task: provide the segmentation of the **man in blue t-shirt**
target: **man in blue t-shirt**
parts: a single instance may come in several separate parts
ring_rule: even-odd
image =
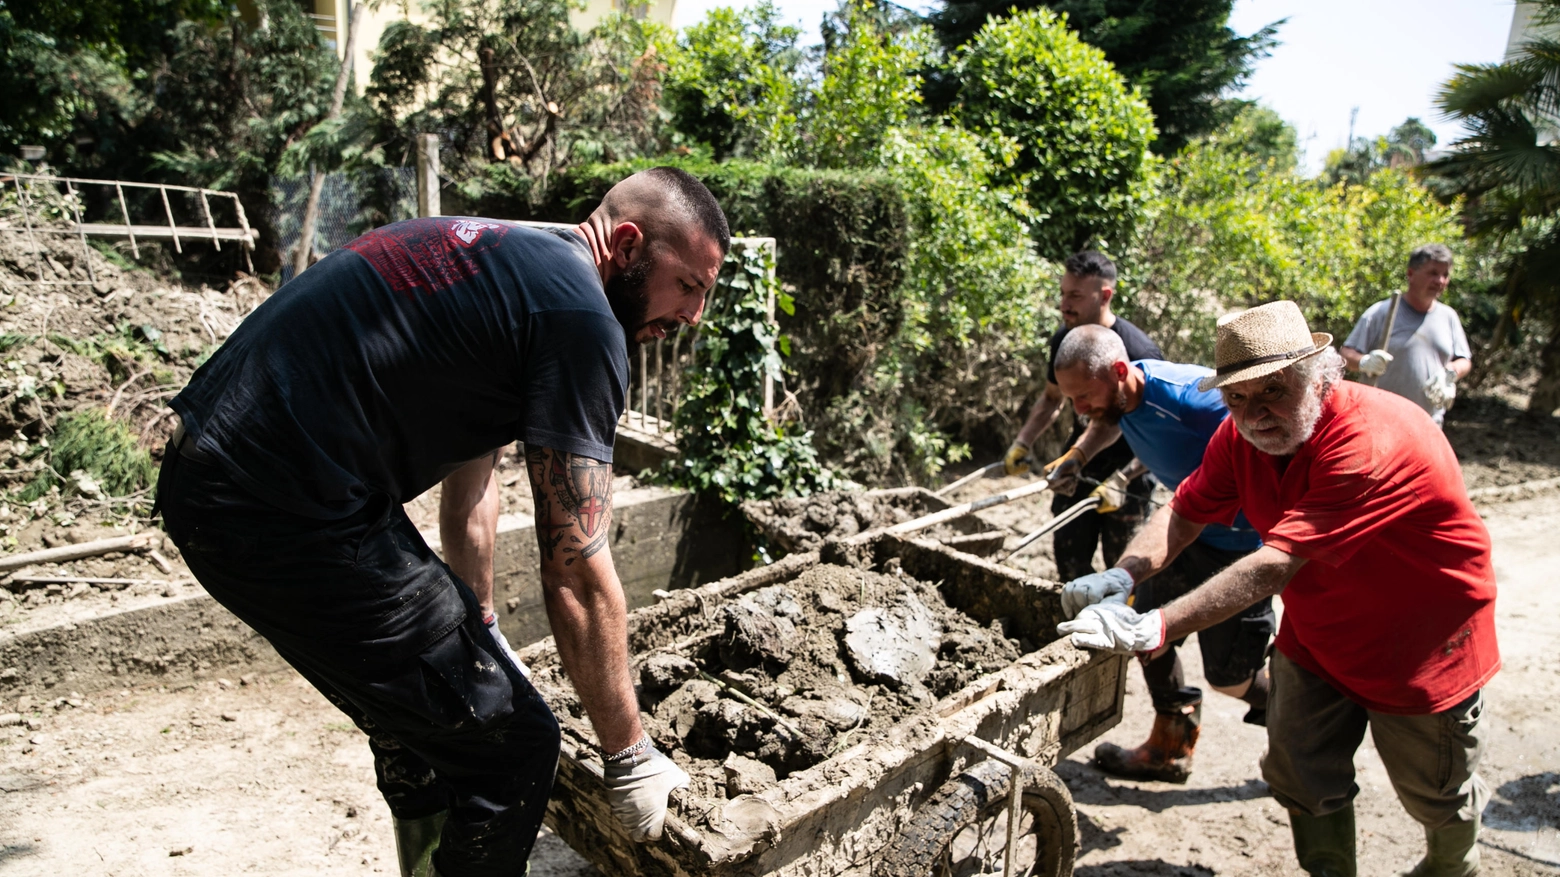
[[[532,485],[544,596],[559,656],[599,739],[610,807],[635,842],[660,836],[669,792],[689,780],[645,735],[629,670],[625,599],[609,551],[614,428],[625,405],[630,346],[697,322],[731,240],[725,217],[705,186],[681,170],[655,167],[614,186],[589,218],[574,229],[544,231],[478,218],[427,218],[392,224],[360,237],[288,283],[250,315],[171,403],[181,422],[164,458],[157,491],[167,531],[204,588],[253,628],[368,735],[381,791],[391,810],[402,874],[491,875],[523,873],[550,796],[560,745],[558,724],[498,631],[493,606],[493,559],[500,500],[493,469],[505,447],[521,440]],[[402,510],[402,504],[440,483],[442,559],[433,553]]]
[[[1101,483],[1093,494],[1101,498],[1101,514],[1120,506],[1127,483],[1146,469],[1171,491],[1200,466],[1207,444],[1228,413],[1218,390],[1199,391],[1196,384],[1213,372],[1208,368],[1151,360],[1132,361],[1118,336],[1099,327],[1079,327],[1066,336],[1056,356],[1057,384],[1076,410],[1092,419],[1078,446],[1086,457],[1124,436],[1136,459]],[[1185,782],[1200,730],[1202,691],[1186,684],[1176,649],[1184,639],[1143,660],[1144,674],[1157,715],[1149,741],[1131,750],[1105,742],[1096,749],[1095,762],[1104,771],[1127,778]],[[1086,605],[1114,596],[1143,611],[1159,607],[1197,587],[1235,561],[1260,548],[1260,538],[1241,515],[1231,527],[1210,524],[1168,569],[1138,584],[1120,567],[1077,578],[1063,586],[1063,610],[1070,619]],[[1269,681],[1264,665],[1267,646],[1276,625],[1269,597],[1198,635],[1206,679],[1218,691],[1244,700],[1251,706],[1245,718],[1251,724],[1264,725]]]

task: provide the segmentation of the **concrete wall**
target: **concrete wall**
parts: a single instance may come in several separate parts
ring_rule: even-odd
[[[0,695],[9,701],[21,695],[49,698],[136,685],[181,685],[197,679],[282,668],[284,664],[267,642],[204,593],[134,609],[112,611],[53,627],[19,633],[0,632]],[[734,574],[744,567],[749,553],[740,522],[722,517],[718,503],[702,500],[686,492],[652,488],[625,492],[616,497],[611,549],[631,610],[654,602],[652,591],[698,585]],[[537,575],[538,551],[533,522],[525,516],[507,516],[501,522],[495,563],[496,593],[501,629],[518,647],[550,634]]]

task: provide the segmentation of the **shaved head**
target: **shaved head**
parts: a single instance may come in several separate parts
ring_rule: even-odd
[[[609,227],[629,221],[640,228],[651,245],[681,246],[703,238],[715,243],[723,254],[730,250],[731,236],[726,218],[713,195],[699,180],[681,169],[670,167],[657,167],[641,171],[621,181],[608,191],[593,215],[606,219]]]
[[[1089,376],[1096,377],[1110,371],[1115,362],[1130,362],[1124,343],[1114,331],[1099,325],[1082,325],[1068,331],[1058,349],[1054,366],[1057,371],[1069,370],[1080,365],[1084,366]]]

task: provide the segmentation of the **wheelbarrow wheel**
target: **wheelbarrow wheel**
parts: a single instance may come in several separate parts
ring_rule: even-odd
[[[1005,862],[1012,769],[1001,762],[987,759],[946,783],[919,809],[877,867],[874,877],[963,877],[1002,874]],[[1070,792],[1053,772],[1042,768],[1025,783],[1015,842],[1012,877],[1065,877],[1072,874],[1077,850],[1077,821]]]

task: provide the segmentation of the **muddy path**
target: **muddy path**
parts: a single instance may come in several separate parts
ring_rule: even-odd
[[[179,691],[104,692],[71,705],[27,704],[33,725],[0,727],[0,874],[204,875],[222,872],[353,875],[396,873],[388,814],[374,787],[372,767],[360,734],[299,678],[285,674],[224,684],[213,680]],[[1560,616],[1560,590],[1554,589],[1552,533],[1560,524],[1560,494],[1489,508],[1499,582],[1498,627],[1505,666],[1488,689],[1491,741],[1483,772],[1493,791],[1483,843],[1486,877],[1560,876],[1560,660],[1550,619]],[[1085,877],[1160,875],[1296,875],[1285,818],[1260,781],[1256,764],[1265,744],[1260,730],[1240,723],[1243,704],[1213,695],[1205,708],[1205,736],[1191,780],[1184,786],[1116,781],[1087,767],[1088,747],[1058,767],[1078,802],[1083,846],[1076,873]],[[1399,807],[1369,740],[1358,754],[1361,874],[1389,874],[1418,855],[1422,835]],[[594,877],[597,873],[553,836],[544,834],[531,865],[536,877]],[[1125,721],[1104,739],[1135,746],[1146,734],[1152,713],[1139,677],[1129,683]],[[1195,647],[1185,651],[1189,676],[1201,676]],[[17,711],[15,700],[0,700],[0,714]]]

